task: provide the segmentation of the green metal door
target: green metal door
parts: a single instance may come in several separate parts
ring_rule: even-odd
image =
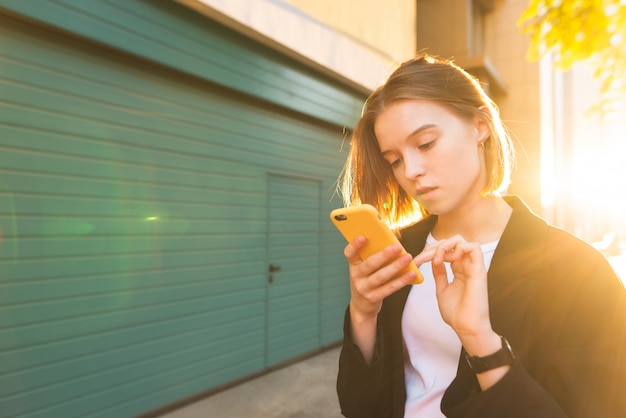
[[[315,180],[269,175],[268,188],[269,205],[268,248],[268,262],[267,348],[266,352],[268,367],[319,347],[320,343],[320,305],[319,301],[320,281],[320,182]]]

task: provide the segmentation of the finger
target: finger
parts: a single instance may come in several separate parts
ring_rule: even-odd
[[[447,243],[444,245],[438,246],[435,250],[432,261],[433,264],[441,264],[445,261],[449,262],[452,255],[456,251],[456,246],[451,243]]]
[[[439,258],[438,262],[441,262],[441,258],[445,255],[446,252],[453,250],[456,245],[461,242],[465,242],[463,238],[459,234],[451,238],[446,239],[427,245],[419,255],[414,258],[414,263],[418,266],[426,262],[431,261],[436,257]]]
[[[385,298],[394,293],[400,289],[410,284],[414,281],[416,277],[416,273],[414,271],[410,271],[399,275],[388,280],[372,290],[372,296],[376,299],[381,300]]]
[[[438,294],[449,284],[448,275],[444,263],[437,263],[433,262],[431,265],[436,289],[436,294]]]
[[[367,238],[364,236],[358,236],[344,248],[344,255],[347,260],[349,264],[356,265],[363,261],[359,255],[359,251],[364,247],[367,242]]]
[[[388,297],[388,289],[397,289],[406,285],[414,281],[417,275],[416,271],[403,272],[412,261],[412,256],[406,252],[385,265],[370,271],[366,265],[369,260],[356,267],[353,284],[356,286],[361,294],[369,294],[373,292],[378,295],[381,291]],[[359,270],[357,274],[356,270]]]
[[[463,242],[458,244],[450,251],[446,255],[446,260],[451,262],[458,261],[467,256],[471,263],[476,263],[482,260],[482,251],[480,247],[480,244],[474,243]]]
[[[362,263],[361,267],[365,269],[370,274],[388,265],[401,256],[404,251],[402,246],[398,244],[393,245],[389,246],[378,252],[367,257]]]
[[[451,261],[460,259],[465,253],[466,248],[468,244],[459,234],[448,239],[440,241],[435,251],[435,255],[433,257],[433,262],[440,263],[444,261],[451,262]]]
[[[373,281],[379,286],[383,285],[388,282],[397,278],[401,275],[401,273],[412,261],[412,257],[409,253],[405,253],[401,255],[396,257],[396,259],[382,266],[376,272],[373,276]],[[416,273],[412,271],[413,279],[415,279]]]
[[[431,244],[425,247],[422,252],[415,257],[414,256],[413,262],[418,266],[419,266],[429,261],[432,261],[432,259],[434,255],[437,248],[437,243],[433,244]]]
[[[381,301],[386,297],[403,287],[415,281],[417,275],[415,271],[411,271],[404,273],[401,272],[412,262],[412,258],[410,254],[405,253],[390,263],[377,270],[371,271],[367,270],[366,262],[362,262],[359,266],[354,266],[351,270],[351,290],[354,298],[355,294],[373,303],[377,303]]]

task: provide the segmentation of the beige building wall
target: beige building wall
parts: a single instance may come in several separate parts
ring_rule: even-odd
[[[398,63],[414,55],[415,47],[415,0],[197,0],[175,0],[247,36],[307,65],[316,70],[329,75],[367,94],[382,83]]]
[[[526,53],[529,43],[528,37],[520,33],[517,22],[528,3],[528,0],[496,0],[494,9],[485,18],[484,50],[500,73],[507,86],[507,94],[497,98],[502,117],[516,140],[518,168],[513,178],[511,192],[521,195],[537,213],[542,213],[541,196],[541,156],[540,152],[541,136],[540,121],[541,117],[540,100],[540,71],[538,62],[527,62]]]
[[[360,41],[396,62],[401,62],[414,56],[416,49],[416,0],[286,0],[291,4],[323,23]]]

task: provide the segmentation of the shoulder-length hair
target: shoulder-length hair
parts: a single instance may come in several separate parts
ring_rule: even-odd
[[[482,118],[488,125],[490,134],[484,144],[487,174],[487,183],[482,191],[484,195],[499,194],[508,187],[514,162],[513,145],[500,118],[498,108],[485,92],[476,79],[451,61],[423,54],[400,65],[382,86],[373,91],[365,102],[361,117],[356,125],[351,138],[350,149],[339,183],[341,193],[347,206],[365,203],[373,205],[387,222],[396,226],[406,224],[428,214],[426,210],[399,186],[387,161],[382,157],[374,129],[376,119],[389,104],[403,100],[426,100],[438,103],[466,121],[476,117]]]

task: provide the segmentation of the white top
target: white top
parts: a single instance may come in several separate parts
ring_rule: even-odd
[[[455,377],[461,350],[460,340],[450,326],[445,323],[441,317],[436,297],[434,280],[430,261],[419,268],[424,276],[424,282],[411,288],[402,317],[402,331],[405,348],[405,357],[404,366],[406,391],[405,418],[430,418],[445,417],[441,412],[440,405],[444,392]],[[485,266],[488,271],[494,253],[499,241],[481,245]],[[450,280],[453,278],[449,263],[444,263]],[[426,244],[436,243],[435,239],[429,234]]]

